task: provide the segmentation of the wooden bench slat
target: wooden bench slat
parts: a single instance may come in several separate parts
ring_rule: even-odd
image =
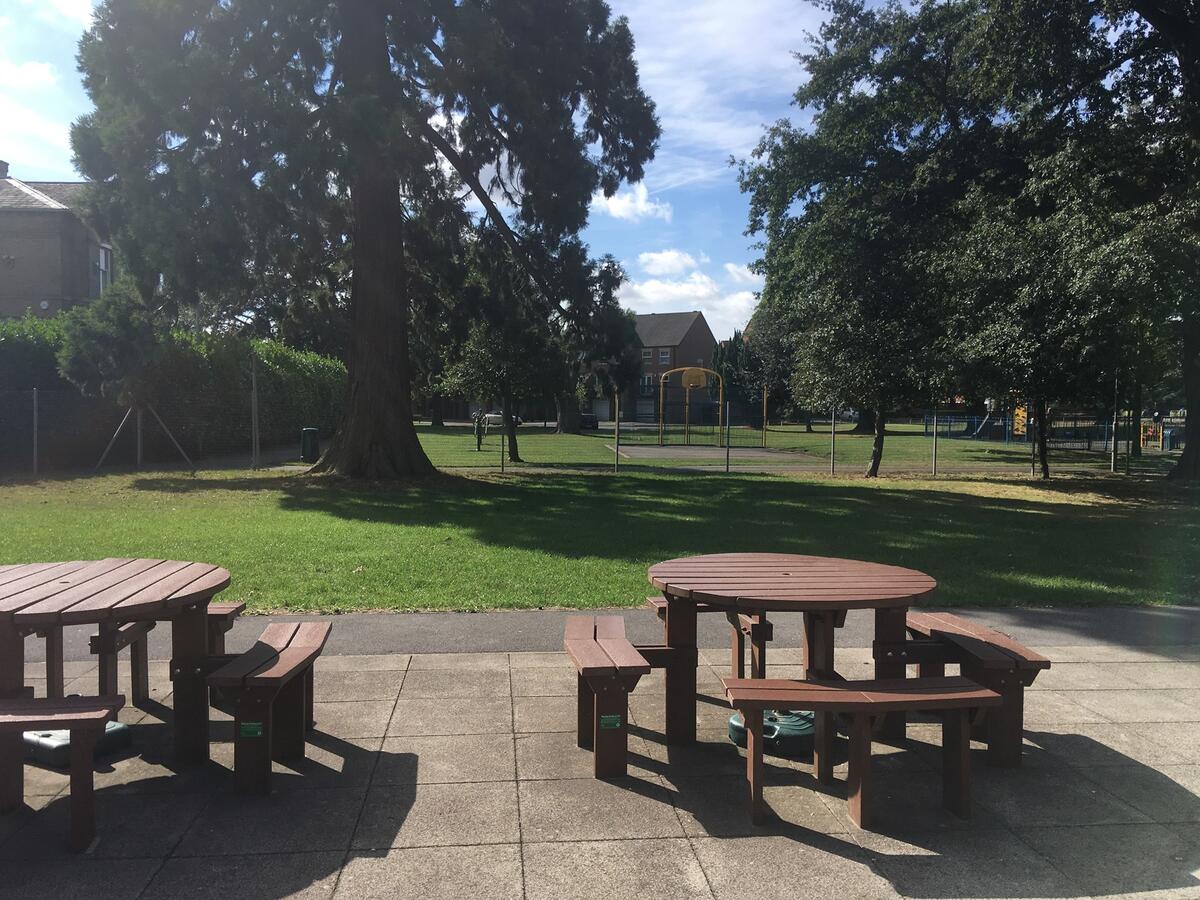
[[[246,676],[244,683],[247,687],[255,687],[266,686],[285,679],[311,664],[321,654],[321,646],[308,645],[306,646],[292,646],[278,653],[273,662]]]
[[[571,657],[580,675],[589,676],[615,673],[616,668],[609,656],[593,638],[586,640],[564,640],[564,648]]]
[[[818,682],[769,679],[722,679],[732,706],[739,708],[792,708],[816,711],[835,710],[849,712],[883,712],[904,709],[914,710],[997,705],[1002,701],[1000,695],[961,677],[929,679],[897,679],[878,681]]]
[[[651,667],[645,658],[639,653],[635,647],[622,637],[621,639],[599,639],[597,643],[610,659],[616,668],[630,674],[649,674]]]
[[[944,636],[958,635],[984,642],[1012,658],[1019,667],[1045,669],[1051,667],[1049,659],[1023,645],[1005,633],[990,627],[947,612],[913,612],[906,617],[906,627],[929,636],[939,635]]]
[[[248,650],[212,673],[208,677],[209,684],[218,687],[234,687],[241,686],[247,677],[274,663],[282,651],[286,649],[299,627],[298,623],[270,623],[258,641]]]
[[[565,633],[565,640],[569,641],[588,640],[594,639],[595,633],[595,616],[568,616],[566,620]]]
[[[597,641],[604,639],[616,639],[621,640],[625,639],[625,623],[623,617],[615,615],[613,616],[599,616],[594,618],[594,636]]]
[[[300,623],[299,627],[289,643],[289,650],[300,647],[309,648],[314,648],[319,652],[324,648],[332,629],[332,623],[325,621],[318,622],[306,622]]]
[[[208,603],[207,612],[210,619],[223,617],[231,619],[238,617],[245,610],[246,604],[243,602],[235,602],[216,601]]]
[[[0,733],[10,733],[29,730],[84,728],[102,728],[124,704],[126,698],[119,696],[97,698],[73,697],[58,699],[37,699],[21,698],[9,700],[0,700]]]

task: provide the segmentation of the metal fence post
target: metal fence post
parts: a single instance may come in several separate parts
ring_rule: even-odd
[[[616,473],[619,467],[620,445],[620,393],[615,391],[614,431],[615,435],[614,444],[614,473]]]
[[[32,406],[33,444],[32,448],[33,454],[33,475],[36,480],[39,474],[39,401],[38,390],[35,386],[32,391]]]
[[[937,412],[935,407],[932,414],[933,437],[932,458],[932,475],[937,476],[938,444],[938,421]]]
[[[729,415],[730,411],[730,404],[726,401],[725,416],[725,438],[726,460],[725,470],[728,475],[730,471],[730,419]]]
[[[836,405],[831,409],[831,436],[830,475],[836,474]]]
[[[503,474],[505,470],[505,446],[507,435],[507,421],[503,421],[501,428],[500,455],[500,463],[501,473]]]
[[[260,442],[258,397],[256,367],[256,358],[252,355],[251,364],[251,402],[250,406],[251,416],[251,468],[257,470],[260,466]]]

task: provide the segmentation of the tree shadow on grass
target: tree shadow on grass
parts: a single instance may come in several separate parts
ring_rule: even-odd
[[[221,490],[270,493],[283,511],[322,515],[367,526],[362,540],[370,541],[377,526],[451,527],[488,546],[552,555],[567,560],[604,560],[640,568],[660,560],[701,552],[773,551],[849,557],[912,567],[935,575],[941,585],[930,604],[952,606],[1089,606],[1152,602],[1194,605],[1200,597],[1200,555],[1194,551],[1200,508],[1174,506],[1168,516],[1154,503],[1091,504],[1000,496],[982,496],[903,483],[821,482],[758,476],[558,473],[544,476],[474,477],[439,475],[410,485],[361,484],[326,478],[144,478],[134,482],[136,489],[174,493]],[[1077,491],[1096,486],[1081,479]]]

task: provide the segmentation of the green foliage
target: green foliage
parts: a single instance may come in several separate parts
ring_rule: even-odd
[[[63,339],[63,317],[38,318],[28,314],[20,319],[0,319],[0,390],[60,389],[65,386],[58,372],[57,353]]]
[[[57,355],[60,373],[86,396],[110,398],[123,406],[141,406],[154,401],[156,387],[164,380],[155,370],[169,345],[169,332],[160,315],[146,303],[132,279],[124,278],[111,285],[96,301],[75,307],[64,315],[62,344]]]

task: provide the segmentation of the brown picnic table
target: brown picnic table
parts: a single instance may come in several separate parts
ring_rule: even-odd
[[[697,605],[743,613],[802,612],[804,620],[804,666],[806,679],[836,680],[834,630],[844,624],[848,609],[873,609],[875,613],[876,678],[883,679],[905,678],[906,666],[898,654],[889,658],[884,647],[904,644],[906,615],[910,606],[933,593],[937,585],[933,578],[916,570],[858,560],[775,553],[724,553],[672,559],[649,567],[649,580],[666,598],[665,638],[672,664],[666,667],[666,739],[668,744],[694,743],[696,736],[696,709]],[[815,718],[814,751],[819,766],[832,766],[833,715],[819,712]],[[904,727],[904,715],[892,713],[882,727],[883,736],[900,736]]]
[[[205,678],[209,648],[206,609],[212,597],[231,583],[226,569],[203,563],[154,559],[109,558],[101,560],[0,566],[0,700],[31,696],[24,684],[24,637],[36,633],[46,637],[48,695],[62,694],[62,627],[94,623],[104,629],[118,623],[142,621],[170,621],[172,628],[172,667],[175,751],[180,762],[200,762],[208,759],[208,691]],[[0,734],[0,808],[5,808],[13,785],[20,786],[20,779],[11,777],[14,767],[19,774],[22,763],[21,734]]]

